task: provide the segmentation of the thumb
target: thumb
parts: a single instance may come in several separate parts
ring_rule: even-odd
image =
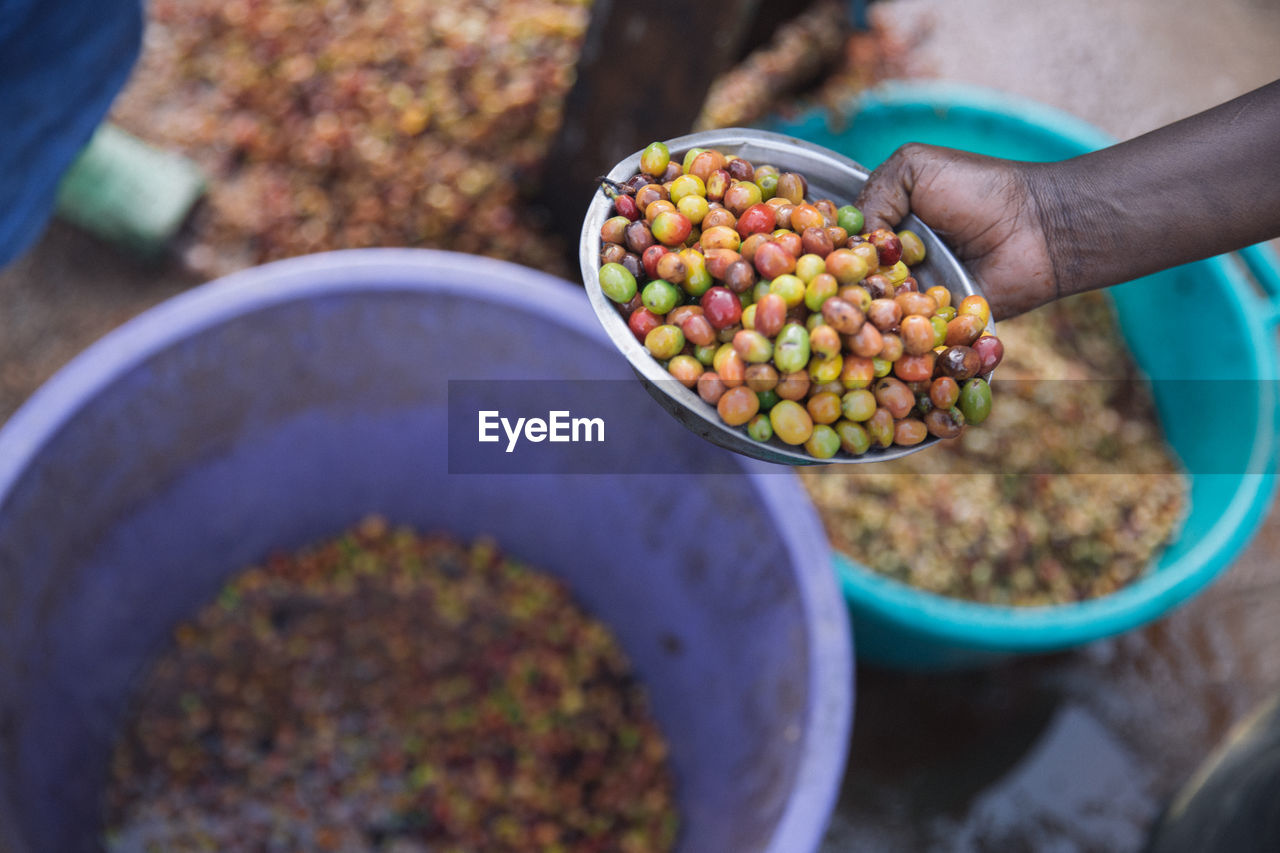
[[[897,149],[892,156],[873,171],[854,203],[864,215],[864,230],[868,232],[881,228],[895,228],[910,211],[910,198],[915,186],[920,164],[929,157],[929,146],[917,143],[910,143]]]

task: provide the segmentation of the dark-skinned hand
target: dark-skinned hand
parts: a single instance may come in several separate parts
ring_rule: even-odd
[[[1280,236],[1280,84],[1279,80],[1219,106],[1121,144],[1057,163],[1022,163],[920,144],[905,145],[873,172],[856,203],[865,216],[867,230],[895,226],[910,211],[936,231],[975,275],[998,320],[1014,316],[1060,297],[1113,284]]]

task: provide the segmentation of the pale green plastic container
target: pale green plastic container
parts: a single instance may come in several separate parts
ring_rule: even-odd
[[[1280,316],[1280,267],[1270,247],[1254,246],[1242,252],[1177,268],[1109,289],[1123,333],[1140,367],[1154,380],[1240,380],[1233,406],[1190,406],[1175,382],[1155,382],[1156,402],[1164,433],[1191,476],[1190,509],[1179,535],[1142,579],[1113,595],[1079,604],[1034,608],[995,607],[941,597],[880,576],[838,553],[834,564],[853,617],[860,660],[899,668],[938,669],[977,665],[1013,654],[1061,650],[1129,630],[1155,619],[1198,593],[1229,565],[1257,530],[1272,500],[1277,439],[1277,360],[1275,326]],[[1033,162],[1066,159],[1115,141],[1087,123],[1044,105],[973,87],[933,83],[898,83],[876,88],[853,103],[848,123],[833,127],[825,114],[809,113],[793,121],[774,121],[767,127],[828,147],[874,168],[902,144],[916,141]],[[1177,343],[1193,336],[1218,356],[1211,362]]]
[[[155,256],[161,253],[178,232],[207,187],[205,178],[193,161],[174,152],[157,148],[110,124],[102,124],[63,176],[58,188],[57,212],[60,217],[113,244],[145,256]]]

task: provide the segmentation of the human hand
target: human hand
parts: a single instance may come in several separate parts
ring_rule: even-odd
[[[1015,316],[1057,298],[1058,290],[1046,238],[1027,173],[1027,164],[917,143],[902,146],[872,174],[855,203],[864,214],[866,231],[882,227],[895,228],[909,211],[915,214],[941,237],[976,278],[997,320]]]
[[[866,229],[897,226],[909,210],[937,232],[979,281],[997,319],[1008,318],[1058,298],[1119,283],[1280,236],[1280,184],[1274,173],[1280,158],[1280,80],[1218,106],[1120,144],[1055,163],[1015,162],[921,144],[906,144],[872,174],[855,204],[864,212]]]

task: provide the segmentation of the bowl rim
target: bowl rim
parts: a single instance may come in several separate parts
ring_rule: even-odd
[[[1241,483],[1208,531],[1194,546],[1165,566],[1159,554],[1151,562],[1146,573],[1117,591],[1101,597],[1073,603],[1027,607],[984,604],[932,593],[877,573],[833,547],[833,561],[844,594],[851,604],[897,625],[962,647],[994,651],[1047,651],[1077,645],[1139,627],[1191,598],[1219,575],[1250,540],[1269,509],[1275,489],[1277,403],[1273,390],[1266,390],[1259,406],[1259,421],[1250,455],[1249,471],[1262,473],[1224,474],[1186,474],[1189,480],[1213,477],[1236,477]],[[1209,259],[1232,281],[1240,275],[1223,258]],[[1245,317],[1250,313],[1241,300],[1252,295],[1233,288],[1235,309]],[[1255,347],[1263,343],[1256,324],[1250,336]],[[1274,371],[1259,387],[1274,389]]]
[[[931,435],[918,445],[874,448],[858,457],[840,453],[829,459],[818,459],[775,438],[760,443],[747,436],[745,427],[729,427],[722,422],[715,411],[692,390],[678,383],[634,336],[615,304],[605,296],[598,282],[600,231],[613,202],[597,189],[587,209],[579,241],[579,257],[583,279],[591,305],[611,342],[626,358],[642,383],[659,404],[691,431],[720,446],[747,457],[783,465],[867,464],[892,460],[933,447],[941,440]],[[770,162],[777,166],[798,155],[861,186],[870,171],[846,156],[791,135],[752,128],[733,127],[687,134],[664,141],[672,152],[682,152],[694,147],[737,149],[748,147],[774,156]],[[915,231],[926,245],[928,262],[941,277],[940,282],[964,296],[982,293],[977,281],[931,228],[910,213],[897,228]],[[620,160],[605,177],[620,183],[638,171],[642,150]],[[995,321],[990,319],[985,328],[995,334]]]
[[[86,405],[152,357],[191,336],[250,313],[309,298],[379,292],[447,292],[524,311],[545,322],[579,334],[613,350],[577,286],[541,271],[486,257],[431,249],[354,249],[302,256],[243,270],[180,293],[130,319],[83,350],[42,385],[0,429],[0,514],[4,513],[28,466]],[[744,458],[736,460],[767,508],[794,566],[801,609],[805,619],[808,697],[794,781],[765,851],[772,853],[817,850],[838,797],[848,751],[855,694],[852,639],[849,616],[830,565],[828,543],[818,516],[796,476],[781,476],[769,466]],[[522,286],[509,286],[513,276]]]
[[[1259,297],[1231,255],[1220,255],[1198,262],[1224,281],[1228,304],[1247,334],[1260,374],[1262,394],[1247,471],[1260,473],[1191,475],[1187,477],[1237,477],[1242,481],[1203,539],[1166,566],[1158,555],[1145,574],[1113,594],[1077,603],[1028,607],[982,604],[929,592],[874,572],[833,547],[833,562],[849,606],[907,631],[955,647],[993,652],[1040,652],[1058,650],[1122,633],[1151,621],[1192,597],[1214,580],[1245,547],[1268,512],[1276,487],[1277,428],[1280,420],[1275,378],[1280,374],[1276,344],[1267,317],[1271,316],[1270,302]],[[946,82],[889,81],[860,94],[849,103],[848,112],[855,116],[863,110],[904,109],[965,113],[1050,133],[1090,150],[1115,143],[1115,138],[1075,116],[1036,101],[969,84]],[[815,113],[810,111],[782,124],[795,128]]]

